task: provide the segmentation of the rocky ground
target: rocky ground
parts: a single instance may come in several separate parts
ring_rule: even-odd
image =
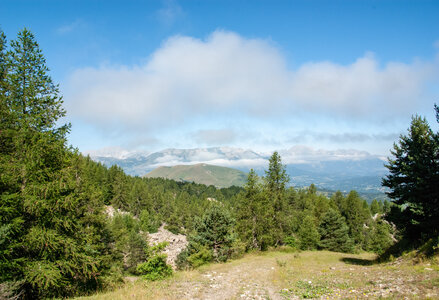
[[[356,255],[319,251],[310,251],[298,253],[288,253],[280,251],[271,251],[264,253],[247,254],[244,258],[221,264],[213,264],[190,271],[178,271],[168,280],[156,282],[147,282],[140,280],[127,283],[118,290],[93,296],[89,299],[306,299],[439,299],[439,260],[430,260],[416,263],[409,259],[382,264],[372,264],[374,255],[367,253]]]

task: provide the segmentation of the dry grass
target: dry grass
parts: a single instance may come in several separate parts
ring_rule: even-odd
[[[83,299],[292,299],[311,298],[332,299],[336,298],[347,299],[379,298],[402,299],[439,299],[439,267],[435,261],[425,261],[415,265],[409,259],[385,264],[372,264],[373,254],[366,253],[355,255],[321,251],[310,251],[298,253],[288,253],[277,251],[247,254],[244,258],[226,263],[208,265],[192,271],[178,272],[170,279],[158,282],[145,282],[140,280],[127,283],[121,288],[112,292],[100,293]]]

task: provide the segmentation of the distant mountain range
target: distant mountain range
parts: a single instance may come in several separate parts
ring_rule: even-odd
[[[176,181],[193,182],[209,185],[213,185],[220,188],[234,186],[243,186],[246,182],[247,178],[247,174],[239,170],[230,168],[211,165],[200,163],[201,164],[189,165],[180,165],[169,167],[163,166],[155,169],[144,176],[147,177],[158,177],[176,180]]]
[[[313,182],[320,190],[348,192],[354,189],[367,198],[383,198],[385,190],[381,185],[381,178],[388,172],[384,166],[385,158],[377,155],[372,155],[365,151],[351,150],[316,150],[309,147],[298,146],[278,151],[289,175],[293,186],[300,187],[308,186]],[[245,149],[226,147],[214,147],[212,148],[178,149],[167,149],[153,153],[135,152],[130,152],[122,149],[103,152],[88,152],[91,158],[108,166],[115,164],[121,167],[129,175],[142,176],[159,167],[166,166],[206,164],[237,169],[246,173],[252,168],[262,177],[268,166],[268,160],[271,154]]]

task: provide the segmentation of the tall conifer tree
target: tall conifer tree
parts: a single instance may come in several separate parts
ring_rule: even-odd
[[[81,156],[66,147],[66,136],[69,125],[57,127],[57,121],[65,115],[58,89],[49,76],[44,57],[32,33],[25,29],[18,34],[17,39],[11,42],[11,49],[2,61],[1,70],[6,69],[1,96],[8,116],[0,131],[1,215],[1,229],[4,234],[0,243],[1,259],[0,263],[1,281],[23,281],[22,295],[27,298],[36,298],[59,297],[77,294],[97,287],[106,268],[105,258],[109,250],[103,214],[103,198],[90,183],[83,181],[89,171],[87,165]]]
[[[383,179],[383,185],[388,187],[392,190],[387,194],[393,201],[394,205],[389,215],[388,219],[395,223],[400,230],[412,240],[422,239],[424,234],[427,237],[439,234],[439,133],[433,133],[426,119],[419,116],[414,116],[407,135],[401,135],[398,143],[395,143],[391,152],[392,157],[389,157],[387,166],[390,174]],[[436,105],[437,120],[439,123],[439,109]]]
[[[285,166],[281,163],[281,158],[278,152],[274,152],[269,160],[269,167],[266,172],[265,183],[265,190],[273,208],[273,226],[272,234],[275,245],[281,244],[285,236],[285,233],[287,229],[287,222],[286,218],[288,206],[286,196],[286,187],[289,181],[289,177],[286,173]]]

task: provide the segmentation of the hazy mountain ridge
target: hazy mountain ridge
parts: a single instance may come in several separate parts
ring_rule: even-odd
[[[368,198],[367,194],[384,196],[385,189],[381,186],[381,178],[388,172],[384,165],[384,157],[367,153],[369,152],[354,150],[316,150],[309,147],[296,146],[289,149],[279,150],[282,160],[291,179],[291,185],[299,187],[308,186],[313,182],[319,189],[348,191],[354,189]],[[246,173],[252,168],[262,177],[268,165],[268,159],[271,153],[259,153],[252,150],[227,147],[215,147],[213,148],[178,149],[167,149],[152,153],[131,152],[133,153],[122,152],[118,157],[100,156],[98,152],[90,153],[92,158],[108,166],[115,164],[124,169],[127,174],[138,176],[142,176],[161,166],[193,165],[202,163],[217,166],[233,168]]]

